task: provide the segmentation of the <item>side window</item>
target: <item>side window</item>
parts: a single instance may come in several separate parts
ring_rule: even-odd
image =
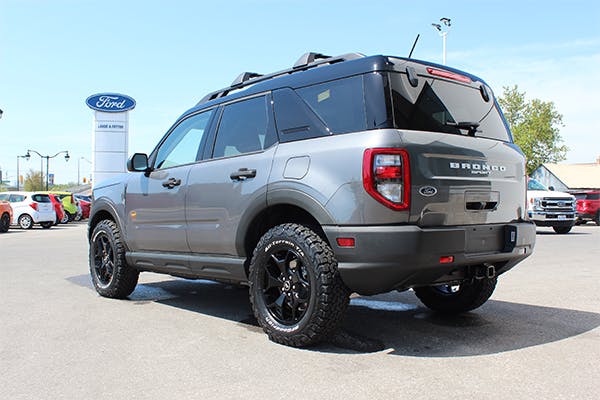
[[[172,131],[164,142],[163,142],[158,150],[154,165],[158,169],[168,168],[191,163],[197,161],[201,145],[209,122],[214,110],[210,110],[190,117],[184,120],[177,126]]]
[[[318,116],[323,120],[331,132],[336,133],[343,133],[366,130],[366,119],[364,99],[363,80],[361,75],[302,88],[295,91],[304,99]]]
[[[9,198],[8,194],[0,194],[0,200],[7,201],[8,201],[8,196]]]
[[[25,200],[25,196],[23,195],[18,195],[12,194],[14,195],[10,195],[9,200],[9,202],[21,202]]]
[[[273,92],[275,118],[281,142],[285,142],[331,135],[328,129],[323,122],[299,96],[296,92],[288,88],[283,88]]]
[[[240,154],[263,150],[275,142],[274,138],[269,135],[266,97],[262,96],[238,102],[225,106],[222,115],[217,132],[213,154],[214,158],[234,156]]]

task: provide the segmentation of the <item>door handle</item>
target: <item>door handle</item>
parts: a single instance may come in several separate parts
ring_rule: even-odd
[[[181,184],[181,180],[180,179],[170,178],[168,180],[163,182],[161,186],[165,187],[169,189],[173,189],[175,186],[179,186]]]
[[[239,170],[231,173],[230,175],[230,179],[232,180],[243,181],[249,178],[253,178],[256,177],[256,170],[254,169],[240,168]]]

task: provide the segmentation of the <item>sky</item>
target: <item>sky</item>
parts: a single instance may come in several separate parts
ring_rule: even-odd
[[[563,116],[562,137],[569,150],[566,163],[594,162],[600,155],[600,29],[600,2],[594,0],[550,1],[504,0],[406,1],[270,0],[172,1],[0,0],[0,107],[4,112],[0,122],[0,168],[8,180],[15,181],[18,155],[24,155],[29,148],[46,156],[68,149],[71,158],[67,163],[61,155],[50,160],[50,173],[55,173],[55,183],[75,182],[78,178],[91,175],[93,111],[85,105],[85,99],[92,94],[104,92],[124,93],[135,99],[138,105],[130,114],[129,153],[151,151],[178,116],[193,106],[207,93],[227,86],[243,71],[266,73],[288,68],[305,52],[312,51],[333,55],[355,52],[401,56],[408,56],[416,35],[421,34],[412,57],[442,63],[442,39],[430,24],[444,17],[450,18],[452,25],[447,37],[447,65],[483,77],[498,96],[502,94],[503,87],[517,85],[527,98],[553,102]],[[20,160],[21,172],[40,168],[40,158],[34,154],[29,161]]]

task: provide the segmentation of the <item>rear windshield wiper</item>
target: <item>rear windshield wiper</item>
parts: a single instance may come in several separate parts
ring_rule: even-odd
[[[470,136],[474,136],[476,132],[478,132],[477,128],[481,125],[477,122],[472,122],[463,121],[459,122],[446,122],[445,125],[448,126],[455,127],[462,130],[468,130],[468,135]]]

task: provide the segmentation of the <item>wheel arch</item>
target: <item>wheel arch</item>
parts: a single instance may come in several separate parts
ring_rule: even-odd
[[[251,218],[247,218],[245,223],[238,230],[236,241],[237,253],[246,258],[245,266],[247,277],[249,264],[253,251],[261,237],[272,227],[286,223],[295,223],[306,226],[311,229],[327,243],[330,244],[322,228],[324,224],[331,223],[331,218],[322,206],[308,206],[295,202],[287,201],[283,201],[272,204],[253,214]]]
[[[111,203],[107,201],[102,199],[98,199],[94,204],[90,213],[88,224],[88,240],[90,240],[94,229],[99,222],[103,220],[107,219],[111,220],[117,224],[117,226],[124,236],[125,232],[119,218],[118,217],[118,213],[115,207]]]

